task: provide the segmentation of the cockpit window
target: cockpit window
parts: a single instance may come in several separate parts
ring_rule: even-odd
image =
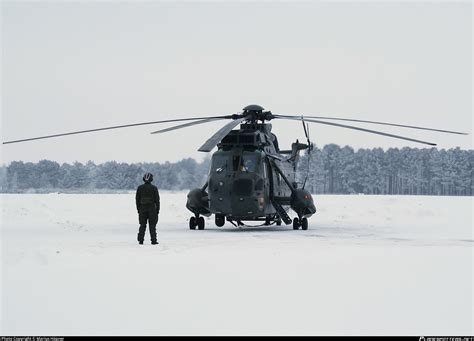
[[[247,172],[256,172],[258,168],[258,155],[254,153],[248,153],[244,152],[242,157],[242,161],[240,167],[240,171]]]
[[[223,171],[227,166],[228,161],[229,157],[226,155],[214,155],[212,159],[212,171],[215,172],[219,173]]]

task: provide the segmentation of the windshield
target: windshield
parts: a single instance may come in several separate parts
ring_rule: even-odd
[[[219,173],[223,171],[227,166],[228,159],[229,159],[228,155],[214,155],[212,158],[212,164],[211,168],[213,172],[217,172]]]
[[[258,169],[258,154],[244,152],[242,156],[242,160],[240,168],[240,171],[247,172],[256,172]]]

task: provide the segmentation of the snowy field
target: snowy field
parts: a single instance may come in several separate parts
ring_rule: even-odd
[[[189,212],[185,209],[186,193],[161,191],[162,208],[158,228],[159,246],[150,245],[148,231],[144,246],[136,242],[138,223],[133,194],[90,194],[2,195],[1,244],[2,260],[1,335],[319,335],[377,335],[382,334],[407,335],[473,335],[473,197],[347,196],[315,196],[318,212],[309,220],[309,231],[295,230],[290,226],[237,229],[228,223],[219,229],[207,218],[205,231],[188,230]]]

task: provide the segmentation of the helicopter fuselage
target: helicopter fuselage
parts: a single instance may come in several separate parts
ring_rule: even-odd
[[[212,214],[216,214],[216,224],[223,225],[223,220],[240,222],[246,220],[254,221],[263,220],[267,222],[281,221],[276,205],[280,205],[284,208],[290,206],[301,190],[296,189],[296,181],[295,177],[298,158],[298,152],[304,145],[296,143],[291,150],[280,153],[275,135],[271,133],[271,124],[246,123],[241,125],[240,129],[231,131],[218,145],[218,150],[212,155],[210,168],[206,185],[202,188],[191,191],[188,196],[187,208],[197,215],[208,216]],[[300,215],[307,217],[311,216],[316,210],[311,198],[307,198],[310,209]]]

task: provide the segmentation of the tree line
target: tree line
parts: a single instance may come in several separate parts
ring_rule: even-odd
[[[308,156],[304,155],[301,160],[298,175],[299,180],[303,182],[306,178],[306,187],[313,193],[342,194],[361,194],[418,195],[467,195],[472,196],[474,191],[473,177],[474,151],[457,148],[448,150],[432,148],[428,149],[408,148],[391,148],[385,151],[381,148],[367,149],[360,149],[356,151],[349,146],[341,147],[335,144],[328,144],[321,149],[315,148],[311,153],[308,173]]]
[[[60,164],[54,161],[42,160],[36,163],[17,161],[12,162],[7,166],[3,166],[0,170],[1,191],[15,193],[28,192],[32,193],[39,192],[54,192],[58,191],[69,192],[106,192],[135,190],[137,186],[143,183],[142,178],[145,172],[151,172],[154,176],[154,182],[160,189],[175,190],[182,190],[191,188],[200,187],[205,183],[207,175],[209,163],[208,159],[200,163],[191,158],[187,158],[175,163],[121,163],[114,161],[97,164],[91,161],[84,164],[79,162],[71,164],[66,163]]]
[[[315,147],[308,158],[307,152],[301,156],[297,172],[298,182],[313,193],[318,194],[384,194],[407,195],[473,195],[474,190],[473,177],[474,150],[446,149],[389,148],[386,152],[381,148],[355,150],[349,146],[341,147],[335,144],[330,144],[321,148]],[[182,190],[200,187],[205,183],[209,169],[210,158],[200,162],[188,158],[174,163],[121,163],[114,161],[98,164],[91,161],[84,163],[76,162],[72,164],[43,160],[36,163],[15,161],[6,166],[0,167],[0,192],[18,193],[31,192],[100,192],[126,190],[134,190],[141,183],[144,172],[154,173],[154,182],[160,189],[175,190]]]

